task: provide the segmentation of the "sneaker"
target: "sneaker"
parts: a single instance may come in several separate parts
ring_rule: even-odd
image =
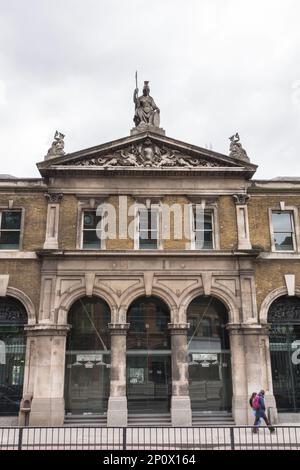
[[[270,433],[273,433],[277,430],[273,427],[268,428],[270,429]]]

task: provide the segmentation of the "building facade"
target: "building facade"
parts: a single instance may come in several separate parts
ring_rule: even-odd
[[[1,177],[0,182],[0,423],[13,422],[13,416],[32,425],[63,425],[66,418],[104,416],[108,426],[126,426],[130,418],[141,414],[170,416],[171,425],[190,426],[198,415],[232,416],[236,424],[251,424],[253,418],[247,401],[253,391],[265,389],[268,411],[274,422],[300,421],[300,180],[296,178],[261,181],[252,179],[257,167],[250,162],[236,135],[231,138],[230,157],[167,137],[156,120],[141,123],[144,115],[136,113],[136,126],[127,137],[74,153],[64,154],[63,137],[59,132],[44,161],[38,164],[41,179]]]

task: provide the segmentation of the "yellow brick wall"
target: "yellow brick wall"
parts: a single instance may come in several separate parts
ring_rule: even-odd
[[[77,227],[78,209],[78,200],[75,196],[71,195],[64,195],[64,196],[60,204],[59,221],[59,226],[58,243],[59,249],[64,250],[75,250],[76,248]]]
[[[26,251],[34,251],[42,249],[45,240],[45,236],[47,212],[47,202],[43,193],[17,194],[8,193],[4,194],[0,194],[0,206],[5,206],[8,210],[8,200],[14,200],[13,209],[24,208],[25,210],[24,227],[23,236],[22,249]]]
[[[249,228],[252,246],[257,246],[262,248],[267,251],[271,251],[271,244],[269,222],[269,208],[280,209],[279,202],[284,201],[287,206],[296,206],[300,210],[300,196],[275,196],[271,195],[267,196],[258,196],[252,195],[249,201],[248,206]]]
[[[256,286],[257,306],[260,309],[261,304],[264,299],[269,293],[278,288],[286,286],[284,276],[286,274],[295,274],[295,282],[297,286],[300,286],[300,264],[299,260],[257,260],[255,267],[255,278]]]
[[[170,238],[162,241],[163,248],[169,250],[169,249],[184,250],[191,244],[188,238],[185,238],[184,227],[184,205],[190,203],[186,197],[173,196],[169,196],[163,198],[162,202],[171,208],[173,205],[178,204],[181,208],[182,217],[181,221],[182,239],[176,239],[174,229],[174,213],[171,213],[170,222]]]
[[[121,250],[134,249],[134,240],[130,238],[126,239],[120,239],[119,236],[119,197],[115,195],[109,197],[106,201],[108,204],[112,204],[116,211],[116,216],[117,220],[116,227],[116,239],[106,239],[106,249],[111,250]],[[134,199],[128,195],[127,200],[127,212],[131,204],[134,204]],[[133,219],[133,215],[127,218],[128,224],[129,225]]]
[[[39,307],[40,289],[40,273],[41,265],[39,260],[24,260],[18,259],[14,260],[10,260],[0,259],[0,274],[10,274],[9,283],[9,287],[14,287],[18,289],[27,294],[34,304],[37,312]]]
[[[218,201],[218,210],[220,233],[220,248],[224,250],[229,250],[236,249],[238,241],[237,238],[236,208],[232,196],[221,196]]]

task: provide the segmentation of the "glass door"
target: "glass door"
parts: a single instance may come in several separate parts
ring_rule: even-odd
[[[107,325],[110,321],[110,311],[108,305],[102,300],[98,298],[88,298],[86,297],[77,301],[72,307],[69,314],[68,320],[72,327],[67,339],[65,378],[65,405],[67,414],[103,414],[107,412],[110,384],[110,336]]]
[[[140,298],[132,304],[128,312],[128,320],[130,327],[127,338],[127,391],[128,407],[129,413],[137,414],[152,413],[168,413],[170,409],[171,387],[171,360],[170,341],[168,328],[169,316],[169,312],[168,308],[161,300],[154,297]]]

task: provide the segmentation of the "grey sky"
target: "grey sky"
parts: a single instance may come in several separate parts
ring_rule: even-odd
[[[260,165],[256,177],[271,178],[280,175],[300,176],[300,0],[58,0],[0,0],[0,172],[21,176],[39,176],[34,164],[42,160],[52,141],[56,128],[66,134],[66,152],[74,151],[129,135],[134,109],[132,98],[134,86],[134,72],[138,70],[140,91],[144,80],[150,80],[151,93],[161,110],[161,123],[168,136],[204,147],[211,144],[214,150],[228,154],[230,135],[239,130],[242,143],[254,163]]]

